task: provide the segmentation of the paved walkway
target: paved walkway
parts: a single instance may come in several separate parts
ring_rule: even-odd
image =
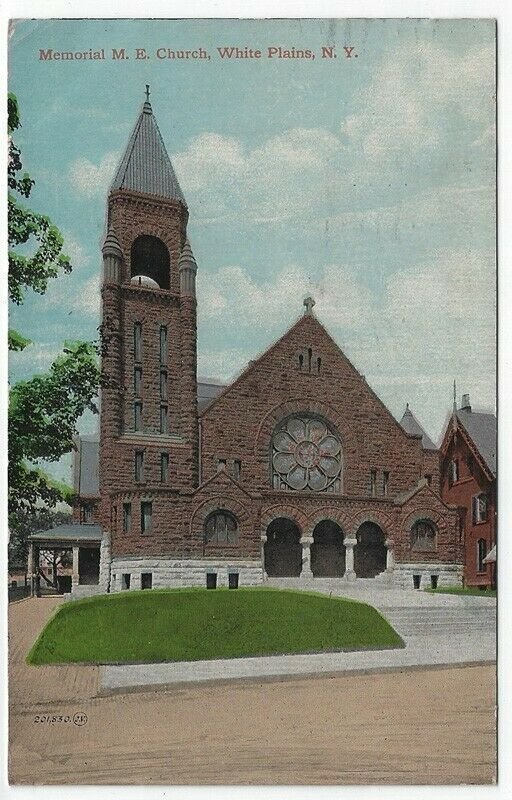
[[[111,666],[101,666],[101,692],[106,693],[178,684],[184,685],[208,681],[266,679],[357,672],[366,672],[415,667],[494,663],[496,656],[495,626],[496,622],[496,604],[494,598],[441,594],[431,594],[418,591],[376,587],[363,581],[341,586],[334,581],[324,580],[300,587],[354,598],[370,603],[379,609],[403,638],[406,645],[403,649],[275,656],[203,661]],[[272,585],[284,588],[298,588],[299,584],[292,579],[272,580]]]

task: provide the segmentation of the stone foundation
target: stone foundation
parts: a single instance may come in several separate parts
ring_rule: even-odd
[[[392,584],[404,588],[414,588],[414,575],[421,575],[420,589],[424,589],[431,588],[431,576],[438,576],[437,587],[456,586],[462,586],[463,582],[463,564],[446,564],[418,562],[419,563],[411,563],[395,564],[392,579]]]
[[[229,583],[229,574],[238,573],[239,586],[253,586],[262,584],[263,580],[262,566],[260,560],[225,560],[217,559],[181,560],[166,558],[156,558],[125,557],[112,559],[111,572],[110,592],[123,591],[123,575],[130,575],[130,590],[141,589],[141,574],[152,574],[152,588],[206,587],[207,573],[214,573],[217,577],[217,587],[227,587]]]

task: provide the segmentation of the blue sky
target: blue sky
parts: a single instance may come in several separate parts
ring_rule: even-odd
[[[395,416],[400,416],[407,402],[436,441],[451,405],[453,378],[477,408],[494,409],[495,355],[495,273],[494,24],[488,20],[307,20],[262,21],[216,20],[41,20],[17,22],[10,41],[9,85],[19,98],[23,127],[17,134],[25,167],[36,181],[29,205],[49,215],[62,230],[75,271],[54,281],[45,296],[29,295],[23,307],[11,309],[11,323],[35,341],[31,347],[10,359],[11,382],[47,368],[67,338],[94,338],[99,320],[100,254],[107,188],[144,100],[144,84],[150,83],[153,109],[190,209],[189,234],[198,264],[199,375],[228,380],[295,321],[307,293],[314,296],[318,316]],[[106,49],[106,61],[40,62],[38,50],[82,51]],[[205,48],[212,60],[157,60],[157,47],[177,49]],[[257,60],[221,60],[216,47],[258,47],[264,56]],[[268,46],[313,50],[315,60],[266,58]],[[116,63],[109,58],[112,47],[125,47],[130,59]],[[320,59],[321,46],[336,45],[337,59]],[[135,60],[136,47],[147,49],[149,60]],[[92,431],[96,421],[87,418],[81,427]],[[351,59],[345,57],[343,46],[354,47]]]

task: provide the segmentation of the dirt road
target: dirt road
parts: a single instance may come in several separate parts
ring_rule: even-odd
[[[10,781],[19,784],[139,784],[263,784],[492,783],[495,771],[494,670],[492,666],[442,669],[261,683],[256,682],[192,687],[174,690],[98,697],[98,670],[88,667],[25,667],[22,662],[25,653],[55,601],[41,599],[25,601],[10,608],[11,707],[10,712]],[[73,724],[74,714],[86,714],[86,724]],[[45,715],[61,715],[64,720],[48,723]]]

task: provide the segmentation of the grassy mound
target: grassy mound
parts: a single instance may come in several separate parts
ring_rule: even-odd
[[[277,654],[402,647],[403,642],[397,633],[373,607],[355,601],[306,592],[261,588],[205,590],[190,589],[139,591],[93,597],[61,605],[43,630],[27,657],[29,664],[67,663],[135,663],[196,660]]]

